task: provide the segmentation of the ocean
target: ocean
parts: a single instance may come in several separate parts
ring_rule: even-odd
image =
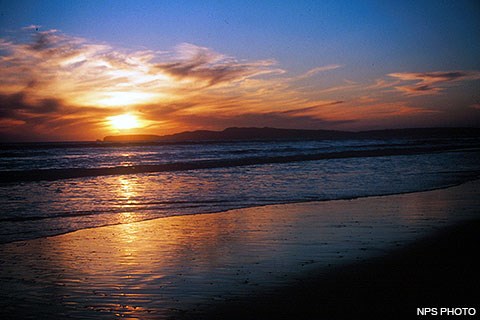
[[[157,143],[122,143],[82,142],[0,144],[0,244],[55,235],[82,229],[173,216],[219,212],[231,209],[287,203],[330,200],[405,193],[448,187],[476,178],[480,175],[480,142],[474,138],[444,139],[398,139],[377,140],[260,141]]]

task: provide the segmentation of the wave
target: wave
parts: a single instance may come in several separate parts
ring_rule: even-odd
[[[42,220],[59,219],[66,218],[68,219],[81,217],[92,216],[98,217],[107,214],[119,214],[129,212],[133,210],[145,212],[150,211],[159,211],[159,209],[167,210],[176,209],[200,208],[208,204],[212,206],[231,203],[226,201],[216,201],[208,202],[204,201],[190,202],[184,201],[186,202],[171,202],[171,204],[178,204],[171,207],[163,207],[161,208],[153,206],[149,206],[149,203],[142,204],[138,204],[134,206],[127,206],[123,205],[123,209],[102,210],[78,211],[66,212],[52,213],[47,216],[43,215],[39,216],[28,215],[24,216],[16,216],[0,218],[0,223],[37,221]]]
[[[218,213],[238,209],[271,205],[277,205],[325,201],[348,200],[370,197],[387,196],[437,190],[460,185],[469,181],[474,181],[480,179],[479,172],[475,172],[474,174],[454,182],[433,187],[421,188],[404,191],[357,194],[355,195],[345,195],[333,197],[310,197],[294,199],[286,199],[282,200],[266,199],[261,202],[244,203],[233,201],[214,200],[189,202],[190,201],[170,201],[150,202],[153,203],[186,204],[179,206],[175,206],[175,210],[188,208],[196,210],[181,211],[183,213],[175,212],[166,212],[158,211],[158,207],[139,208],[143,214],[137,216],[133,219],[126,222],[122,222],[117,219],[109,219],[110,216],[128,212],[124,210],[101,210],[81,211],[65,213],[58,212],[48,216],[35,216],[15,217],[0,219],[2,226],[2,231],[0,234],[0,244],[15,242],[63,234],[83,229],[100,227],[148,220],[167,217]],[[72,223],[71,219],[80,218],[90,216],[97,218],[89,222],[82,221]],[[38,225],[28,225],[43,220],[52,220],[48,224],[49,228],[43,228]],[[9,224],[15,224],[14,231],[9,232],[12,228],[4,227]],[[60,221],[67,218],[71,222],[64,223]],[[200,204],[210,204],[206,208]],[[21,225],[26,224],[26,228],[20,227],[19,222]]]
[[[138,165],[95,168],[66,168],[44,169],[0,171],[0,183],[7,183],[41,181],[43,180],[50,181],[66,179],[112,175],[122,175],[146,173],[181,171],[245,166],[284,163],[333,159],[368,157],[375,157],[405,155],[415,155],[441,152],[464,151],[468,150],[475,151],[480,150],[480,147],[472,147],[472,145],[457,145],[455,146],[435,146],[403,148],[386,148],[362,150],[307,154],[299,154],[282,156],[262,157],[247,157],[232,159],[201,160],[184,162],[178,162],[149,165]]]

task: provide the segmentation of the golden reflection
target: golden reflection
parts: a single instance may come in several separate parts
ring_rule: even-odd
[[[259,244],[269,245],[270,250],[277,245],[276,239],[284,239],[281,235],[285,230],[274,226],[284,220],[281,216],[288,215],[289,227],[299,222],[299,216],[290,212],[279,212],[282,207],[261,207],[254,210],[234,210],[220,214],[208,214],[179,216],[117,225],[81,231],[53,238],[52,245],[61,251],[56,252],[52,249],[51,254],[55,255],[65,253],[61,265],[68,268],[74,267],[95,277],[105,277],[101,270],[109,270],[113,273],[121,273],[122,265],[134,265],[138,267],[128,270],[130,275],[144,275],[165,274],[169,270],[179,271],[187,269],[193,272],[206,272],[220,261],[235,264],[239,258],[244,262],[261,257],[266,249]],[[241,248],[250,247],[256,253],[249,257],[244,256]],[[121,213],[126,220],[131,218],[134,212]],[[79,259],[70,259],[73,253]],[[235,252],[241,256],[231,255]],[[86,260],[82,264],[79,260]]]
[[[187,297],[193,288],[203,294],[204,290],[222,290],[223,272],[232,273],[236,283],[244,282],[245,272],[221,267],[258,263],[275,253],[280,240],[287,236],[282,234],[285,230],[274,225],[282,220],[282,214],[268,207],[258,208],[255,212],[243,211],[233,211],[220,214],[207,214],[172,217],[132,223],[142,212],[137,205],[150,201],[145,190],[155,190],[155,202],[169,202],[169,197],[162,197],[171,188],[191,188],[194,183],[198,188],[198,182],[175,175],[165,175],[162,179],[150,180],[145,176],[126,175],[104,178],[102,185],[107,186],[104,191],[123,205],[117,214],[112,215],[112,223],[123,223],[118,225],[84,230],[31,243],[40,245],[42,254],[36,261],[48,260],[58,275],[54,280],[69,292],[83,292],[91,298],[85,302],[85,308],[95,307],[117,312],[123,316],[132,315],[142,318],[143,310],[154,304],[159,310],[173,307],[171,297]],[[293,225],[298,216],[292,215],[290,220]],[[116,303],[112,304],[105,297],[111,297]],[[124,309],[124,305],[133,306],[132,310]],[[212,275],[219,278],[206,281]],[[203,188],[216,188],[213,184]],[[215,286],[209,283],[220,284]]]
[[[88,297],[80,301],[79,308],[112,312],[127,317],[148,318],[147,309],[164,310],[175,307],[175,299],[189,301],[196,298],[195,294],[210,294],[224,291],[223,272],[231,272],[217,267],[224,265],[238,267],[244,264],[252,264],[269,254],[273,254],[275,243],[270,243],[265,251],[264,241],[279,231],[268,225],[274,218],[275,211],[263,210],[256,215],[245,212],[233,212],[222,214],[210,214],[190,216],[182,216],[90,229],[59,236],[31,241],[25,249],[35,256],[35,261],[46,261],[50,264],[47,269],[52,281],[59,285],[59,294]],[[242,283],[246,274],[232,269],[232,276],[237,278],[234,283]],[[129,193],[128,182],[119,187]],[[253,251],[241,250],[250,247]],[[42,268],[36,268],[35,273]]]
[[[136,199],[138,195],[136,189],[135,189],[137,185],[133,178],[128,176],[118,176],[118,182],[117,199],[121,199],[122,203],[121,207],[123,208],[132,209],[131,206],[137,203]],[[128,210],[130,211],[121,212],[120,216],[120,220],[119,222],[123,224],[127,224],[136,221],[135,212]]]
[[[135,186],[133,181],[127,176],[121,176],[118,178],[119,186],[119,190],[118,195],[119,195],[121,199],[126,199],[128,204],[132,203],[136,200],[134,200],[137,195],[137,193],[134,189]]]

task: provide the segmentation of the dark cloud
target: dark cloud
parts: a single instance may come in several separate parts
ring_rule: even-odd
[[[446,72],[418,73],[416,74],[418,78],[423,79],[430,79],[428,78],[435,79],[440,79],[443,81],[449,81],[468,76],[470,74],[469,73],[461,71],[456,71],[452,72]]]
[[[35,41],[30,45],[31,49],[38,51],[40,51],[51,48],[56,45],[52,34],[47,32],[39,32],[35,34]]]
[[[55,58],[66,59],[70,58],[82,53],[85,49],[81,40],[76,38],[70,37],[60,34],[55,30],[49,30],[51,31],[40,32],[36,32],[33,36],[33,41],[29,46],[30,49],[43,57],[43,59],[51,59]]]
[[[404,84],[395,87],[397,89],[408,94],[416,95],[435,94],[443,90],[445,86],[447,86],[451,83],[462,81],[476,80],[480,79],[480,71],[440,71],[438,72],[412,73],[407,72],[401,73],[391,73],[389,76],[404,82],[415,82],[415,84]]]
[[[265,69],[274,65],[273,61],[260,61],[249,63],[241,63],[214,52],[207,48],[199,47],[189,44],[183,44],[179,49],[181,58],[172,62],[167,62],[156,64],[157,69],[172,76],[180,79],[189,78],[204,81],[210,85],[242,79],[263,73],[273,71]]]
[[[206,81],[211,85],[214,85],[221,82],[230,81],[247,76],[253,71],[250,67],[246,66],[225,65],[221,66],[205,66],[194,63],[168,63],[156,66],[164,72],[175,77],[182,78],[194,78]]]
[[[36,115],[51,114],[60,111],[62,105],[58,100],[51,98],[46,99],[42,99],[36,103],[27,102],[26,98],[26,94],[22,92],[7,95],[3,94],[0,94],[0,117],[25,120],[25,118],[30,118],[27,114],[35,116]]]
[[[432,88],[428,85],[421,85],[419,86],[411,88],[415,91],[426,91],[433,90],[433,88]]]
[[[29,99],[28,94],[24,92],[19,92],[14,94],[0,94],[0,135],[9,140],[15,140],[26,141],[47,139],[48,140],[69,139],[74,140],[86,133],[86,128],[88,128],[87,133],[103,122],[105,118],[113,112],[121,112],[121,109],[109,108],[110,109],[86,106],[82,107],[65,105],[61,100],[52,98],[41,99],[37,101]]]
[[[43,99],[33,108],[31,110],[38,114],[38,113],[43,114],[49,114],[60,111],[61,107],[61,103],[57,100],[52,98],[45,98],[47,99]]]
[[[433,94],[437,93],[442,90],[441,89],[436,87],[434,87],[431,85],[418,85],[416,86],[400,86],[396,88],[399,89],[399,90],[409,94]]]
[[[303,108],[293,109],[281,112],[283,114],[300,114],[316,111],[320,108],[328,106],[331,106],[344,103],[346,101],[333,101],[331,102],[330,102],[319,104],[312,106]]]
[[[30,109],[29,105],[25,103],[24,93],[20,92],[20,93],[11,94],[7,95],[3,94],[0,94],[0,118],[15,118],[19,111],[24,110]]]

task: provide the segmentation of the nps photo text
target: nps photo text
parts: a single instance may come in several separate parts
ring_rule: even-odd
[[[434,316],[475,316],[477,312],[475,308],[471,307],[439,307],[441,308],[433,307],[424,307],[422,308],[417,308],[417,316],[427,316],[425,315]]]

